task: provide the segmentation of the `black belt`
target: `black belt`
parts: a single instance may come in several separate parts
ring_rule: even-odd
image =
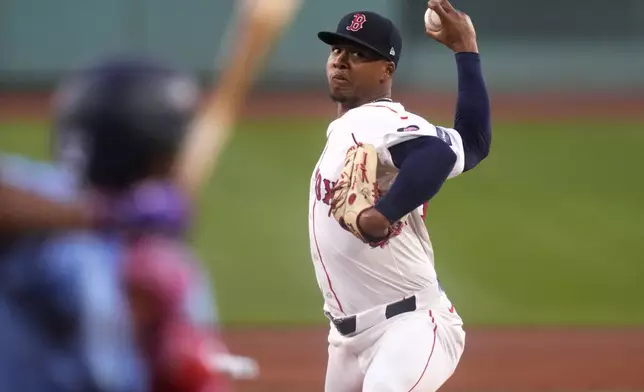
[[[415,311],[417,308],[416,299],[415,295],[410,297],[393,303],[386,306],[385,313],[385,318],[388,319],[403,313]],[[355,332],[357,327],[356,316],[352,316],[341,318],[330,318],[332,322],[341,335],[349,335]]]

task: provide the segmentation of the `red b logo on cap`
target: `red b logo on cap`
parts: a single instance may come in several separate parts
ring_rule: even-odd
[[[346,27],[347,30],[350,31],[356,32],[362,29],[364,24],[367,20],[365,15],[360,13],[356,14],[355,14],[351,24]]]

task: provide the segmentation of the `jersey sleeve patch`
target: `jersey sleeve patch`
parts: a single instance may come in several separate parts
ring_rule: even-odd
[[[452,129],[426,124],[411,123],[396,127],[387,132],[383,135],[382,144],[377,148],[382,164],[393,166],[393,161],[389,152],[389,148],[412,139],[419,137],[434,137],[438,138],[447,144],[456,154],[457,160],[453,169],[448,178],[452,178],[457,176],[462,173],[464,166],[464,152],[461,138],[457,131]]]
[[[437,137],[439,138],[449,145],[450,147],[453,146],[453,142],[451,137],[449,133],[443,128],[438,126],[436,126]]]

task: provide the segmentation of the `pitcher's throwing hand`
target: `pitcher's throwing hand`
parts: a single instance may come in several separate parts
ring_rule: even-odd
[[[454,53],[465,52],[469,52],[478,53],[478,49],[475,29],[470,17],[463,12],[455,9],[448,0],[430,0],[427,7],[432,10],[437,14],[441,21],[441,29],[436,31],[426,26],[426,31],[427,35],[451,49]]]

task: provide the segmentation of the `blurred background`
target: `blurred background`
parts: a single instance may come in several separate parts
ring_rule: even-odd
[[[640,0],[560,0],[554,4],[525,0],[453,0],[453,4],[470,15],[477,29],[484,71],[493,104],[493,139],[491,155],[477,170],[450,181],[429,206],[427,222],[435,249],[437,269],[444,287],[467,325],[471,343],[449,388],[464,390],[535,390],[644,389],[644,287],[644,33],[644,2]],[[324,66],[329,49],[315,38],[319,30],[334,29],[341,15],[364,8],[390,16],[403,32],[404,46],[393,97],[436,124],[451,126],[455,102],[456,78],[453,55],[424,35],[422,18],[427,2],[412,0],[309,0],[274,50],[249,102],[235,138],[202,199],[193,244],[211,271],[221,318],[232,348],[259,359],[263,372],[260,379],[239,385],[242,391],[320,391],[325,369],[325,319],[309,253],[307,227],[308,183],[335,109],[326,96]],[[0,150],[48,160],[48,95],[60,76],[87,59],[116,50],[144,51],[164,56],[199,75],[208,90],[222,62],[221,54],[235,39],[226,34],[235,1],[117,0],[1,0],[0,5]]]
[[[179,64],[209,76],[222,59],[213,60],[213,53],[232,38],[225,35],[235,0],[177,2],[172,0],[128,0],[98,1],[66,0],[54,3],[35,0],[4,0],[0,5],[0,81],[4,87],[36,88],[53,83],[60,73],[89,57],[112,50],[145,50],[168,56]],[[472,15],[484,53],[487,80],[494,91],[510,91],[524,93],[528,91],[562,89],[572,92],[603,91],[632,91],[644,88],[644,3],[637,0],[614,0],[607,6],[602,1],[561,0],[550,6],[527,0],[495,0],[493,8],[486,2],[474,0],[456,0],[455,5]],[[324,81],[322,66],[327,51],[314,37],[317,30],[334,28],[340,15],[353,10],[368,9],[384,13],[397,22],[404,36],[403,58],[397,83],[399,87],[408,86],[444,91],[453,91],[453,63],[444,49],[428,43],[421,20],[427,2],[420,0],[329,0],[307,2],[274,53],[261,80],[262,84],[277,89],[298,89],[321,86]]]

